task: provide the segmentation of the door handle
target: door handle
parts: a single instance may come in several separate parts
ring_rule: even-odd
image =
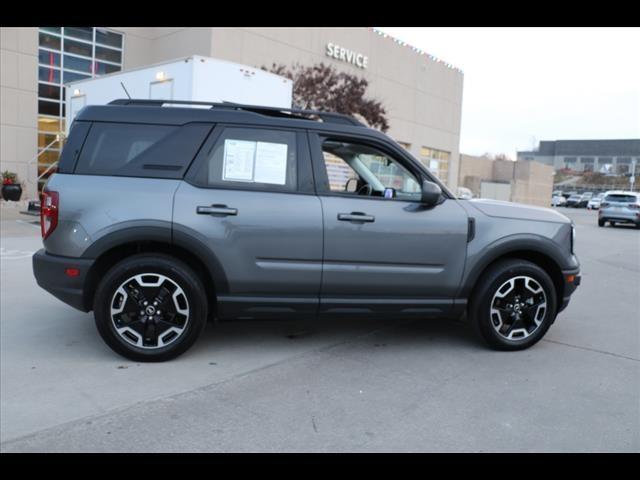
[[[338,220],[342,221],[361,222],[374,222],[376,218],[372,215],[368,215],[362,212],[353,212],[349,213],[338,213]]]
[[[238,214],[238,210],[235,208],[230,208],[225,205],[220,205],[217,204],[209,206],[197,206],[197,214],[219,215],[224,216],[234,216]]]

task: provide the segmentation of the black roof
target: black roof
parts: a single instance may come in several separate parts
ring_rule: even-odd
[[[352,117],[338,113],[296,109],[285,109],[229,103],[214,103],[159,100],[133,100],[123,99],[114,101],[107,105],[91,105],[84,108],[76,115],[76,120],[85,121],[122,122],[173,125],[180,125],[195,122],[232,123],[285,127],[304,128],[332,132],[370,134],[387,138],[383,133],[368,127]],[[208,106],[211,108],[193,108],[188,106]]]
[[[529,153],[544,156],[557,156],[564,155],[587,156],[640,156],[640,139],[616,139],[612,140],[570,140],[540,141],[537,151],[521,151],[517,153],[525,154]]]

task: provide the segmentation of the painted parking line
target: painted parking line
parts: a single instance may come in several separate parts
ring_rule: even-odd
[[[16,223],[18,223],[30,226],[37,229],[40,229],[40,223],[35,221],[27,221],[18,219],[17,221],[16,219]]]
[[[1,246],[0,251],[0,260],[16,260],[28,258],[32,257],[35,251],[20,250],[14,249],[7,249]]]

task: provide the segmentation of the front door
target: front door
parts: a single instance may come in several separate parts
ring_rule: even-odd
[[[464,269],[468,229],[466,213],[456,200],[446,199],[435,207],[427,208],[420,203],[422,179],[425,173],[384,144],[350,138],[325,137],[312,135],[317,188],[322,204],[324,227],[324,252],[320,313],[396,313],[422,315],[444,314],[450,309]]]
[[[322,218],[320,201],[313,193],[306,133],[294,131],[258,128],[218,126],[196,159],[186,179],[176,191],[174,205],[174,235],[188,235],[199,238],[215,257],[224,280],[216,284],[217,313],[220,318],[301,317],[316,314],[320,284],[322,251]]]

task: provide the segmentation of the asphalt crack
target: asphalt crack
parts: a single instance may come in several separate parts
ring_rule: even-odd
[[[640,362],[640,359],[619,354],[602,350],[581,346],[571,344],[547,339],[542,339],[542,341],[555,344],[566,346],[582,350],[598,353],[604,354],[624,359],[631,360],[636,362]]]

